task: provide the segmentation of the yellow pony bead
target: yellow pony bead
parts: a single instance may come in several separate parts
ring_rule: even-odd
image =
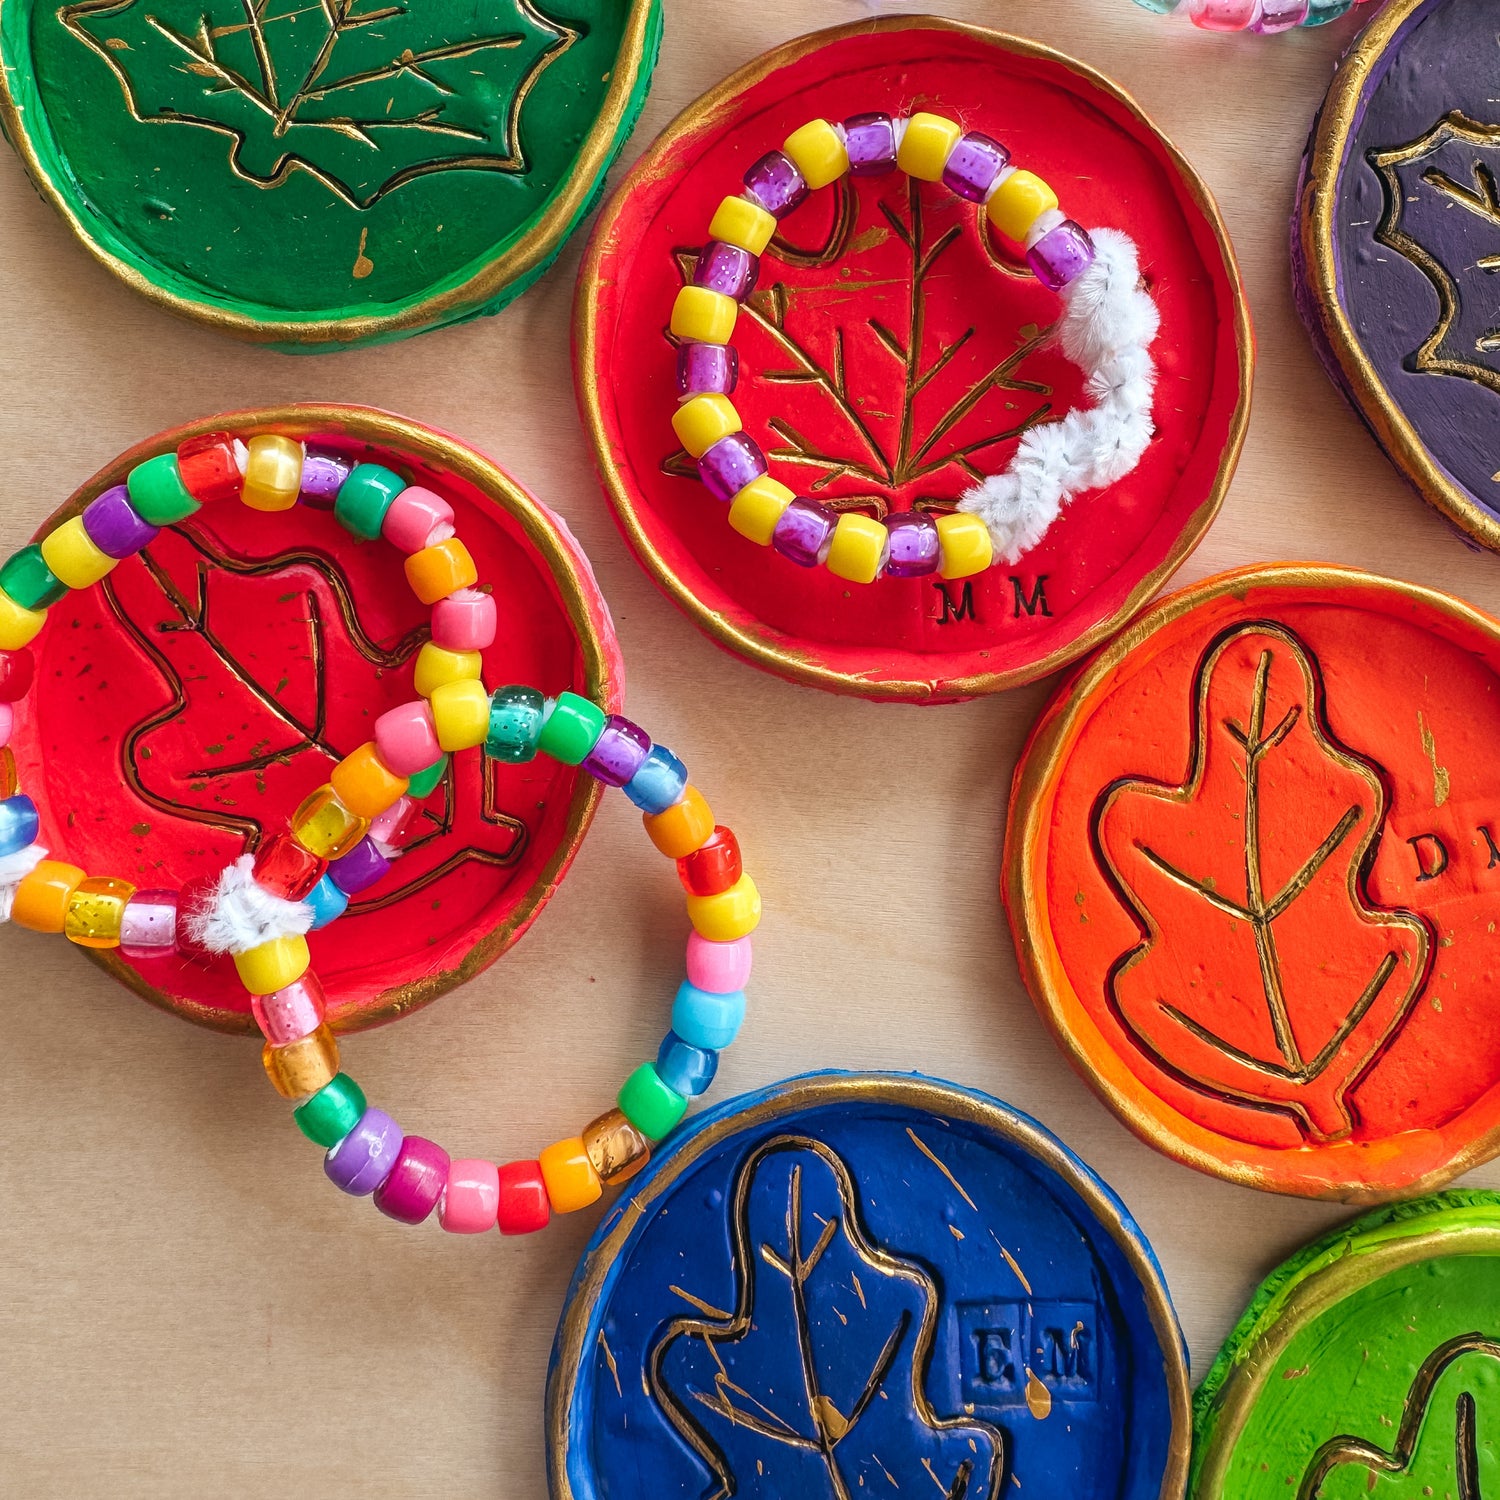
[[[590,1159],[583,1140],[578,1136],[552,1144],[539,1154],[539,1164],[552,1209],[557,1213],[567,1213],[587,1208],[602,1196],[602,1182]]]
[[[464,679],[443,684],[432,692],[429,700],[439,745],[443,750],[451,753],[483,744],[489,732],[490,698],[482,682],[475,679]]]
[[[671,334],[680,339],[713,344],[727,344],[733,335],[738,313],[738,304],[730,297],[705,287],[686,285],[679,290],[673,306],[670,323]]]
[[[879,521],[856,512],[848,512],[841,515],[837,523],[826,562],[829,571],[851,582],[869,583],[875,580],[885,559],[889,533]]]
[[[708,237],[743,249],[756,256],[763,254],[776,230],[777,224],[775,217],[761,206],[742,197],[735,196],[723,198],[710,223]]]
[[[300,493],[304,455],[303,445],[289,438],[272,434],[264,434],[252,438],[248,444],[242,492],[243,502],[251,508],[264,512],[277,512],[290,509],[297,503]]]
[[[1028,171],[1018,170],[1006,177],[988,201],[987,211],[990,221],[1001,235],[1015,243],[1024,243],[1027,233],[1040,215],[1059,207],[1057,195],[1045,181]]]
[[[296,982],[306,973],[310,963],[309,949],[305,936],[293,934],[270,940],[248,951],[234,954],[234,961],[239,977],[245,988],[251,995],[270,995]]]
[[[962,127],[951,119],[925,112],[919,112],[911,117],[897,153],[897,166],[914,179],[933,182],[941,181],[950,153],[963,134]]]
[[[42,860],[17,884],[10,919],[13,924],[34,931],[48,933],[63,933],[73,894],[86,878],[86,872],[79,867],[60,861]]]
[[[695,458],[700,457],[723,438],[742,430],[741,420],[732,402],[722,394],[701,394],[678,406],[671,419],[674,431],[688,453]]]
[[[290,830],[294,838],[310,853],[324,860],[333,861],[350,852],[360,841],[368,830],[370,820],[356,814],[341,801],[331,784],[326,784],[309,794],[294,812],[290,820]]]
[[[960,579],[984,572],[993,562],[993,545],[988,528],[978,516],[960,512],[938,516],[936,522],[940,544],[940,575],[946,579]]]
[[[20,650],[29,644],[39,632],[46,619],[46,609],[32,610],[19,605],[0,589],[0,650]]]
[[[433,605],[461,589],[470,587],[479,581],[477,566],[465,544],[456,536],[412,554],[405,560],[405,574],[413,592],[423,604]]]
[[[482,673],[482,654],[477,651],[450,651],[429,641],[419,650],[414,668],[413,686],[421,697],[428,698],[439,687],[447,683],[468,679],[478,679]]]
[[[324,1088],[339,1073],[339,1051],[337,1041],[325,1023],[311,1034],[280,1046],[264,1045],[262,1055],[262,1064],[272,1085],[282,1097],[291,1100],[305,1098]]]
[[[103,552],[88,535],[81,516],[75,516],[51,532],[39,545],[42,557],[58,580],[70,589],[86,589],[109,574],[119,561]]]
[[[735,885],[716,895],[687,897],[688,916],[695,930],[707,941],[728,942],[749,935],[759,924],[762,912],[761,896],[749,874],[743,874]]]
[[[783,484],[767,475],[763,475],[743,487],[734,497],[728,512],[729,525],[737,532],[760,545],[770,545],[777,522],[795,498],[794,492]]]
[[[698,850],[713,832],[715,821],[711,808],[697,788],[690,784],[685,788],[682,800],[658,814],[643,814],[643,822],[649,837],[659,852],[671,859],[682,859]]]
[[[783,143],[782,150],[798,169],[810,189],[816,190],[831,184],[850,170],[846,143],[830,123],[823,119],[814,119],[796,130]]]
[[[69,898],[63,926],[64,935],[77,945],[95,949],[113,948],[119,945],[122,919],[126,904],[135,893],[136,887],[127,881],[106,876],[81,880]]]

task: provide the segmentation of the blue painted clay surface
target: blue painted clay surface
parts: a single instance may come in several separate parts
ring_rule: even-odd
[[[797,1500],[885,1493],[973,1500],[1002,1495],[1157,1500],[1172,1444],[1171,1370],[1179,1368],[1180,1336],[1167,1356],[1149,1312],[1152,1294],[1164,1305],[1157,1266],[1123,1206],[1041,1128],[1008,1109],[1006,1134],[935,1108],[861,1096],[811,1101],[810,1091],[840,1075],[820,1074],[741,1099],[708,1113],[622,1197],[584,1256],[564,1320],[583,1319],[584,1364],[570,1390],[555,1361],[548,1406],[566,1399],[566,1453],[552,1452],[554,1494],[581,1500],[671,1500],[728,1495]],[[646,1207],[592,1297],[587,1280],[631,1201]],[[1099,1192],[1114,1233],[1066,1177],[1037,1154],[1055,1152]],[[943,1084],[950,1100],[995,1102]],[[861,1075],[875,1086],[928,1081]],[[719,1134],[694,1160],[697,1140]],[[1139,1249],[1133,1265],[1122,1238]]]

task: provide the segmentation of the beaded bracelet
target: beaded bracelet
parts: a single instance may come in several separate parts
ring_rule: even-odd
[[[1057,194],[1036,174],[1013,167],[1006,147],[945,117],[919,111],[908,118],[864,113],[837,125],[818,118],[798,129],[745,173],[743,194],[724,198],[714,215],[691,282],[678,290],[669,329],[678,344],[676,434],[711,494],[727,503],[733,529],[805,568],[821,565],[848,582],[869,583],[880,577],[968,577],[1000,561],[1011,564],[1036,545],[1074,494],[1116,483],[1137,467],[1151,438],[1155,368],[1148,350],[1159,329],[1159,311],[1141,284],[1136,248],[1127,236],[1111,228],[1089,232],[1060,212]],[[1034,275],[1065,304],[1056,335],[1065,355],[1083,369],[1093,405],[1025,433],[1009,466],[963,493],[955,513],[933,517],[914,510],[877,519],[800,497],[770,475],[766,455],[744,430],[730,396],[738,384],[738,355],[729,341],[777,224],[817,189],[848,175],[877,177],[898,169],[921,181],[940,182],[960,198],[982,206],[989,225],[1022,250]]]
[[[731,830],[719,826],[679,759],[633,723],[567,691],[550,700],[534,688],[511,685],[489,694],[480,679],[481,653],[496,637],[496,608],[455,528],[449,502],[384,467],[268,433],[243,441],[215,432],[143,463],[83,511],[0,565],[0,919],[136,958],[230,953],[264,1038],[262,1065],[305,1135],[326,1148],[325,1171],[334,1184],[404,1222],[419,1223],[435,1211],[448,1231],[522,1233],[544,1228],[552,1213],[581,1209],[638,1172],[716,1075],[718,1052],[732,1043],[741,1025],[760,899]],[[414,664],[417,699],[377,718],[372,739],[342,759],[278,832],[213,879],[178,891],[150,890],[51,859],[38,842],[40,813],[18,786],[11,739],[15,710],[35,676],[30,644],[45,623],[46,609],[69,589],[86,588],[206,503],[235,497],[260,510],[284,510],[298,503],[329,510],[356,537],[384,537],[407,553],[406,576],[418,598],[433,608],[431,635]],[[305,935],[339,918],[351,898],[387,874],[417,805],[441,780],[450,754],[483,746],[484,754],[517,765],[544,753],[622,790],[639,809],[654,846],[677,861],[693,931],[669,1030],[656,1058],[629,1075],[612,1109],[528,1162],[453,1161],[433,1142],[405,1133],[343,1073]]]
[[[1143,8],[1157,14],[1186,14],[1195,26],[1205,29],[1229,32],[1248,30],[1260,34],[1277,34],[1301,27],[1318,27],[1340,19],[1365,0],[1134,0]]]

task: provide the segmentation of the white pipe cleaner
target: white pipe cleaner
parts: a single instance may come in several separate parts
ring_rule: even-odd
[[[1059,293],[1066,307],[1056,335],[1067,358],[1086,373],[1086,393],[1094,405],[1073,409],[1063,419],[1033,427],[1024,435],[1008,468],[964,492],[958,508],[986,521],[998,563],[1013,564],[1042,539],[1064,506],[1077,493],[1114,484],[1137,468],[1154,432],[1152,410],[1156,372],[1149,350],[1159,331],[1160,313],[1150,294],[1141,287],[1137,247],[1126,234],[1108,228],[1089,231],[1097,253],[1089,268]]]
[[[33,843],[0,858],[0,921],[9,922],[17,888],[21,881],[33,871],[39,863],[47,857],[48,851],[38,844]]]
[[[242,953],[280,937],[304,934],[310,930],[314,913],[306,903],[286,900],[271,893],[253,880],[253,855],[244,854],[221,872],[212,902],[185,915],[188,933],[203,949],[215,953]]]

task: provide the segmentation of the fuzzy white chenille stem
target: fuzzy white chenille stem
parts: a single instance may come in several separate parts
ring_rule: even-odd
[[[48,851],[38,844],[34,843],[0,858],[0,921],[9,922],[17,888],[21,881],[34,870],[39,863],[47,857]]]
[[[188,934],[201,948],[214,953],[242,953],[280,937],[308,933],[315,915],[309,904],[281,899],[256,883],[253,877],[253,856],[246,853],[222,871],[212,902],[184,915]]]
[[[1108,228],[1089,231],[1097,252],[1092,266],[1060,293],[1065,309],[1055,335],[1067,358],[1085,372],[1090,406],[1074,409],[1059,421],[1039,425],[1026,432],[1009,467],[963,493],[958,509],[979,516],[988,525],[997,563],[1013,564],[1042,539],[1066,503],[1078,493],[1114,484],[1137,468],[1153,434],[1152,410],[1156,372],[1149,350],[1159,331],[1160,313],[1152,297],[1141,285],[1137,247],[1127,235]]]

